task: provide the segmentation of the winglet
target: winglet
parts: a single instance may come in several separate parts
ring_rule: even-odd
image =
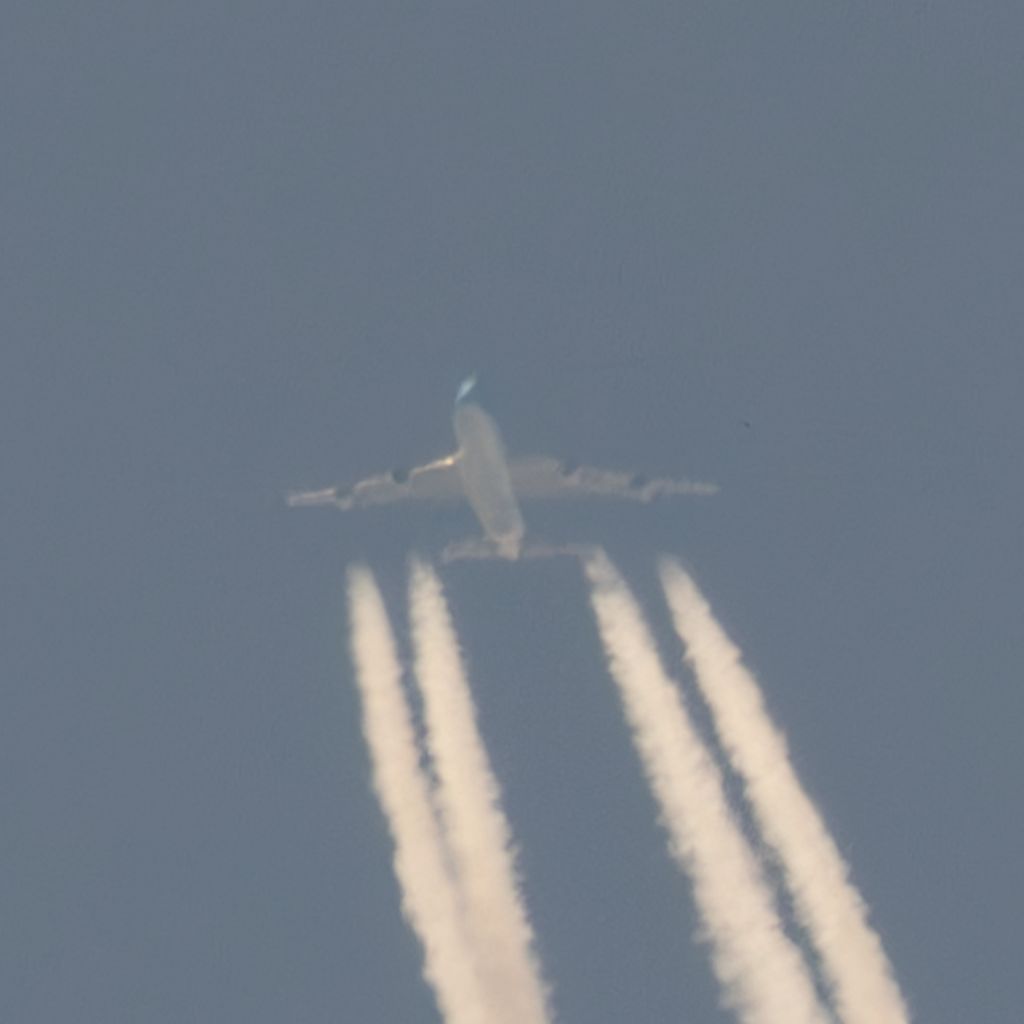
[[[337,504],[339,500],[336,488],[330,488],[318,491],[290,491],[286,497],[287,504],[291,507],[311,506],[316,505]]]
[[[456,405],[457,405],[468,399],[469,395],[475,387],[477,382],[477,376],[474,372],[462,382],[457,392],[456,399]]]

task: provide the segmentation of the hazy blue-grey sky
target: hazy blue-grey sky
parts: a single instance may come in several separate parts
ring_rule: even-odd
[[[396,509],[347,516],[284,507],[286,488],[340,482],[448,452],[454,388],[473,369],[511,448],[720,482],[720,496],[643,508],[525,509],[536,535],[603,542],[642,597],[670,656],[668,616],[655,582],[657,552],[684,558],[753,668],[869,904],[918,1021],[999,1024],[1020,1018],[1022,691],[1024,252],[1023,14],[1013,3],[554,3],[371,2],[79,4],[9,2],[0,18],[0,401],[5,473],[0,760],[0,1019],[17,1022],[437,1022],[415,941],[401,920],[386,831],[372,794],[345,634],[344,567],[362,559],[376,571],[400,624],[407,551],[430,553],[476,529],[468,511]],[[455,565],[444,574],[493,760],[522,852],[526,893],[560,1022],[725,1021],[685,883],[671,864],[609,680],[578,569],[568,562]]]

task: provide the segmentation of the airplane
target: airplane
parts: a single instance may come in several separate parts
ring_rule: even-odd
[[[483,529],[484,539],[450,546],[445,551],[446,560],[464,557],[497,557],[514,560],[530,552],[524,549],[525,526],[518,499],[597,498],[618,498],[644,502],[666,495],[713,495],[718,489],[715,484],[668,478],[647,479],[626,472],[573,465],[548,456],[507,457],[497,424],[476,400],[476,375],[463,381],[457,392],[452,423],[458,447],[452,454],[409,470],[397,470],[368,478],[350,486],[337,486],[320,490],[291,492],[286,499],[289,506],[332,505],[343,510],[410,499],[433,501],[467,500]],[[533,553],[539,555],[562,552],[538,547]]]

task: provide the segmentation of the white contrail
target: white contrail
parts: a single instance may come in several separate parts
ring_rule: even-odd
[[[437,800],[455,867],[470,934],[495,1017],[510,1024],[542,1024],[549,1020],[545,989],[533,947],[533,936],[518,883],[508,823],[501,808],[500,793],[476,721],[476,715],[455,632],[439,578],[431,567],[415,559],[411,566],[410,609],[417,679],[423,694],[427,742],[437,776]]]
[[[910,1018],[878,935],[869,927],[867,908],[849,878],[848,869],[816,808],[802,787],[788,756],[786,741],[770,719],[754,676],[742,665],[740,651],[731,643],[689,575],[672,559],[661,560],[662,581],[678,634],[683,642],[698,685],[710,709],[718,737],[744,784],[751,808],[764,837],[777,856],[799,920],[818,953],[842,1020],[848,1024],[902,1024]]]
[[[446,867],[444,845],[430,799],[429,787],[419,764],[418,749],[409,709],[401,685],[401,670],[384,603],[371,573],[363,567],[353,567],[348,575],[352,651],[362,700],[364,734],[370,750],[374,788],[389,825],[395,848],[394,867],[401,889],[403,913],[424,948],[424,974],[432,988],[446,1024],[487,1024],[498,1019],[488,1009],[460,914],[458,894]]]
[[[599,631],[644,770],[661,810],[674,858],[692,878],[696,903],[711,946],[712,962],[726,1001],[746,1024],[821,1024],[826,1019],[801,954],[782,929],[772,894],[757,860],[730,811],[719,772],[689,718],[677,688],[667,676],[637,602],[606,556],[601,552],[583,560]]]

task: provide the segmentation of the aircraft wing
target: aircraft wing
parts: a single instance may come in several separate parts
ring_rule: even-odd
[[[343,510],[410,499],[437,500],[459,500],[465,498],[462,477],[454,454],[407,471],[399,470],[370,477],[351,486],[339,486],[315,491],[293,492],[288,495],[288,505],[295,506],[331,504]]]
[[[648,478],[622,471],[572,465],[551,457],[532,456],[508,460],[508,467],[513,489],[517,497],[525,499],[583,498],[590,497],[618,498],[647,502],[664,495],[710,495],[717,492],[718,485],[682,479],[660,478]]]

